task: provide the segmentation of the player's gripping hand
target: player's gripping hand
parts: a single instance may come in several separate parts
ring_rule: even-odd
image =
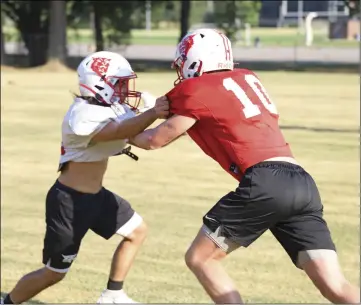
[[[138,108],[139,113],[142,113],[154,107],[155,106],[156,98],[156,97],[147,92],[142,92],[141,94],[141,98],[143,102],[143,108],[142,106],[139,110]]]
[[[153,106],[153,112],[154,110],[158,118],[162,119],[166,119],[169,115],[169,102],[166,96],[162,96],[158,98],[157,97],[155,104],[154,108]]]

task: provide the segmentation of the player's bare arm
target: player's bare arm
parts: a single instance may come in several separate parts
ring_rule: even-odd
[[[169,103],[165,97],[158,98],[154,107],[139,115],[119,122],[117,121],[113,121],[109,123],[100,131],[92,137],[92,142],[102,142],[122,139],[126,139],[134,136],[142,132],[146,128],[152,124],[158,118],[162,119],[167,117],[169,113]]]
[[[167,145],[181,136],[197,122],[197,120],[193,118],[188,117],[179,115],[174,115],[161,124],[155,128],[146,130],[143,132],[130,139],[130,143],[140,148],[148,150],[157,149],[163,147]]]

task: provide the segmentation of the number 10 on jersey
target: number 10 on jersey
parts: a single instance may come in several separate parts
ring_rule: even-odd
[[[234,79],[230,78],[223,79],[223,85],[228,91],[232,91],[234,94],[242,104],[244,108],[243,111],[246,118],[254,117],[255,116],[261,114],[260,108],[256,105],[252,103],[252,102],[245,92]],[[260,82],[255,76],[251,74],[245,75],[245,80],[255,93],[264,106],[270,113],[274,114],[278,114],[275,104],[271,100],[262,84]]]

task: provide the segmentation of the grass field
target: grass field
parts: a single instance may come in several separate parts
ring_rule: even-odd
[[[205,303],[210,301],[184,263],[184,253],[201,225],[201,217],[222,195],[236,187],[237,183],[214,162],[205,156],[189,138],[185,137],[162,150],[149,152],[133,149],[140,157],[139,163],[122,156],[111,159],[104,185],[129,200],[149,224],[149,235],[124,286],[130,296],[141,302],[156,303]],[[52,73],[33,70],[2,70],[1,132],[2,174],[1,191],[1,291],[8,292],[23,274],[40,267],[44,229],[44,199],[47,191],[55,179],[60,149],[60,128],[62,117],[71,102],[71,90],[76,90],[76,74],[66,72]],[[355,74],[271,72],[260,72],[259,76],[278,106],[285,135],[296,157],[313,176],[319,186],[325,207],[325,216],[330,226],[345,274],[353,283],[358,284],[360,271],[359,200],[359,77]],[[321,303],[325,302],[304,274],[293,266],[288,257],[274,238],[267,233],[247,249],[234,252],[225,262],[225,266],[236,282],[246,301],[254,303]],[[64,281],[37,296],[35,302],[58,303],[94,303],[106,284],[111,256],[120,240],[117,236],[107,242],[89,231],[83,242],[78,258]],[[175,74],[165,73],[151,74],[141,73],[138,85],[140,90],[148,90],[156,95],[165,93],[172,86]]]
[[[297,28],[251,28],[251,41],[252,41],[259,36],[262,46],[281,46],[285,47],[296,46],[305,46],[305,33],[298,33]],[[180,33],[179,29],[154,29],[148,33],[146,30],[135,29],[131,31],[131,38],[130,43],[136,45],[175,45],[177,44]],[[355,40],[345,40],[347,39],[332,40],[328,39],[327,30],[316,28],[314,30],[314,38],[313,47],[345,47],[354,48],[358,47],[359,42]],[[94,44],[94,34],[92,30],[88,29],[80,29],[78,30],[68,29],[67,35],[68,43],[79,43]],[[14,28],[5,27],[4,32],[6,41],[15,41],[19,40],[17,32]],[[244,31],[241,31],[242,37],[236,44],[238,46],[244,46]]]

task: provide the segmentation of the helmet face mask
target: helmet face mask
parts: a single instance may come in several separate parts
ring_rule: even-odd
[[[178,77],[174,83],[175,86],[185,79],[201,76],[204,73],[212,71],[225,70],[233,70],[233,57],[230,40],[223,33],[210,29],[201,29],[188,33],[177,46],[175,59],[172,64],[172,68],[176,70]]]
[[[132,69],[129,63],[125,58],[118,54],[112,52],[102,51],[91,54],[82,61],[78,67],[79,84],[81,95],[94,97],[96,99],[102,104],[107,105],[111,105],[115,103],[126,104],[130,106],[134,110],[138,108],[140,102],[141,94],[142,93],[135,90],[135,80],[137,76]]]
[[[182,74],[182,71],[185,60],[181,57],[183,56],[180,56],[176,58],[172,64],[171,68],[176,70],[177,75],[178,77],[174,82],[174,86],[178,85],[180,83],[184,80],[184,78]]]
[[[133,76],[127,77],[116,77],[112,76],[108,82],[111,87],[114,91],[114,92],[110,100],[111,104],[115,103],[126,104],[134,110],[138,109],[140,103],[141,97],[141,92],[135,91],[135,80],[137,77],[135,73]]]

